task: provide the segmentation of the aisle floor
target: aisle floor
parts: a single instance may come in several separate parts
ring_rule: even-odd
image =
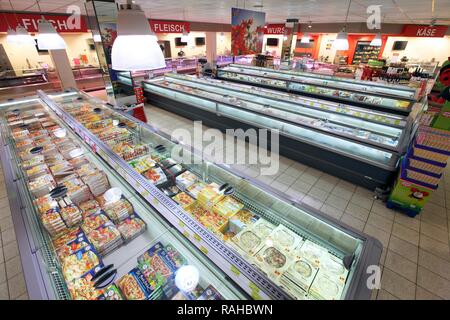
[[[380,264],[382,270],[381,289],[373,292],[372,299],[450,299],[450,251],[449,247],[450,203],[450,168],[448,167],[439,189],[435,192],[423,211],[416,218],[411,218],[402,213],[386,208],[382,200],[375,200],[371,191],[281,156],[279,171],[273,176],[260,176],[259,165],[233,165],[239,170],[293,197],[300,203],[304,203],[352,227],[376,238],[382,243],[383,249]],[[147,104],[145,111],[149,124],[169,134],[176,129],[183,128],[193,132],[193,121]],[[224,143],[223,155],[228,152]],[[249,151],[248,143],[245,147],[247,155]]]

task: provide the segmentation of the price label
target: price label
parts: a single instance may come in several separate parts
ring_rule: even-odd
[[[180,221],[179,220],[178,225],[182,228],[184,228],[186,226],[184,222]]]
[[[145,190],[140,194],[145,198],[146,198],[151,194],[146,190]]]
[[[200,249],[205,255],[208,255],[208,251],[205,247],[201,246]]]
[[[199,235],[195,233],[194,234],[194,239],[199,242],[201,241],[201,239]]]
[[[231,271],[238,276],[242,273],[233,265],[231,267]]]
[[[261,296],[260,296],[259,292],[253,292],[252,291],[251,296],[254,300],[262,300]]]
[[[187,231],[184,231],[183,234],[186,238],[189,238],[190,235],[189,234]]]

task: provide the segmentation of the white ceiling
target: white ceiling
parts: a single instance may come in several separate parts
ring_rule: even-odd
[[[266,12],[266,21],[271,22],[283,22],[287,18],[297,18],[304,23],[310,20],[314,23],[344,22],[348,4],[348,0],[135,0],[136,3],[140,4],[149,18],[183,20],[183,8],[185,12],[186,20],[192,21],[230,23],[231,17],[231,7],[238,7]],[[438,18],[437,24],[443,24],[450,25],[450,0],[434,0],[434,13],[432,13],[432,6],[433,0],[352,0],[348,22],[365,22],[368,16],[366,12],[368,5],[382,5],[383,22],[390,23],[412,23],[419,24],[424,23],[429,24],[432,18]],[[42,11],[59,13],[65,12],[68,5],[80,5],[84,13],[84,0],[40,0]],[[37,11],[36,0],[12,0],[14,10]],[[11,10],[9,0],[0,0],[0,10]],[[253,6],[263,4],[263,9]],[[118,0],[122,3],[126,0]]]

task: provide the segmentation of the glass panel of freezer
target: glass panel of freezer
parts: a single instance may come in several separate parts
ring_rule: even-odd
[[[254,69],[250,69],[242,67],[232,67],[228,66],[217,70],[217,74],[219,78],[229,80],[255,84],[267,87],[320,96],[332,99],[345,101],[358,105],[375,107],[380,109],[393,110],[400,112],[408,113],[411,109],[414,102],[413,100],[393,97],[389,95],[371,94],[361,91],[354,91],[342,89],[321,85],[311,84],[296,80],[294,76],[287,74],[278,73],[269,69],[264,69],[264,72]]]
[[[359,110],[355,112],[360,117],[355,117],[351,115],[347,115],[343,105],[338,109],[343,111],[339,114],[315,109],[311,107],[310,103],[303,102],[300,106],[290,102],[284,102],[282,94],[279,99],[271,99],[255,94],[252,90],[248,88],[250,93],[243,92],[246,88],[242,88],[242,85],[230,83],[225,84],[220,81],[201,79],[190,76],[171,75],[166,77],[167,83],[163,83],[168,87],[200,94],[205,97],[220,101],[224,101],[249,110],[275,117],[288,120],[301,125],[310,126],[317,128],[319,127],[325,131],[338,134],[368,143],[372,143],[393,150],[400,150],[405,134],[403,130],[383,123],[382,119],[397,120],[400,125],[399,117],[392,117],[388,115],[377,116],[381,123],[376,123],[366,119],[370,116],[370,111]],[[312,99],[309,101],[320,105],[320,101],[313,101]],[[276,91],[271,94],[276,98]]]
[[[150,183],[158,188],[178,209],[187,214],[223,244],[244,258],[292,297],[298,299],[340,299],[353,297],[355,286],[364,285],[357,272],[365,272],[367,254],[373,239],[347,229],[315,212],[303,208],[284,199],[279,195],[245,176],[231,171],[224,166],[215,164],[202,158],[194,152],[128,115],[111,109],[99,101],[74,91],[73,95],[52,96],[53,101],[62,109],[107,145],[108,149],[128,163],[126,167],[141,175]],[[379,254],[378,249],[374,249],[375,255],[377,261]],[[205,103],[204,108],[211,107]]]
[[[346,89],[377,94],[391,95],[399,98],[414,99],[416,98],[416,89],[411,87],[392,84],[387,85],[382,83],[365,81],[361,80],[342,78],[305,72],[286,70],[274,70],[248,65],[250,66],[242,66],[231,63],[230,67],[249,69],[257,70],[261,72],[265,72],[270,71],[287,77],[288,76],[293,77],[297,80],[309,84],[327,86],[337,88]]]
[[[48,272],[45,291],[50,296],[41,298],[118,300],[123,299],[139,300],[144,299],[242,299],[247,297],[227,279],[223,273],[157,215],[115,171],[108,167],[90,147],[86,144],[39,99],[33,98],[25,100],[0,104],[1,131],[6,143],[3,152],[10,151],[15,180],[19,191],[23,218],[31,229],[30,247],[33,252],[39,256],[38,262],[42,264],[37,272]],[[180,281],[180,277],[193,282]]]
[[[349,137],[356,140],[368,142],[374,142],[380,144],[385,143],[384,147],[395,147],[398,143],[399,137],[394,134],[401,135],[401,131],[397,129],[386,127],[386,132],[375,133],[359,128],[353,128],[346,125],[336,124],[329,121],[325,121],[321,118],[314,118],[292,113],[270,106],[249,101],[254,99],[243,100],[234,96],[230,90],[228,95],[217,93],[220,88],[214,88],[213,92],[201,89],[199,83],[192,87],[176,83],[175,78],[167,77],[163,80],[144,82],[144,88],[150,92],[183,102],[198,108],[213,112],[218,112],[232,118],[265,128],[277,129],[284,134],[317,146],[330,149],[364,161],[368,161],[376,165],[384,167],[395,167],[396,158],[391,151],[379,149],[340,137]],[[394,136],[389,137],[384,134],[389,131],[393,132]]]

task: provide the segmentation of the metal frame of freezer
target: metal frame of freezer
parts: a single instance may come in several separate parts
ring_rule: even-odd
[[[104,143],[82,126],[57,103],[40,91],[39,95],[48,106],[52,109],[81,137],[90,145],[93,150],[97,153],[133,187],[135,191],[144,197],[149,204],[153,207],[193,244],[199,249],[236,283],[240,284],[242,289],[254,299],[287,299],[291,297],[242,257],[230,247],[226,245],[197,221],[154,185],[150,183],[142,176],[132,169],[130,165],[114,153]],[[266,193],[274,197],[284,205],[289,205],[304,211],[311,218],[324,223],[360,241],[362,245],[358,246],[359,256],[347,285],[345,299],[368,299],[371,291],[366,287],[367,267],[378,263],[381,254],[382,246],[378,240],[363,234],[348,226],[344,226],[336,220],[328,217],[317,211],[303,204],[299,204],[293,199],[260,183],[249,177],[226,167],[213,164],[217,167],[232,175],[247,181],[253,185],[258,186]],[[162,136],[160,132],[123,112],[115,111],[117,115],[124,117],[157,136]],[[73,92],[113,110],[98,99],[92,98],[78,91]]]

